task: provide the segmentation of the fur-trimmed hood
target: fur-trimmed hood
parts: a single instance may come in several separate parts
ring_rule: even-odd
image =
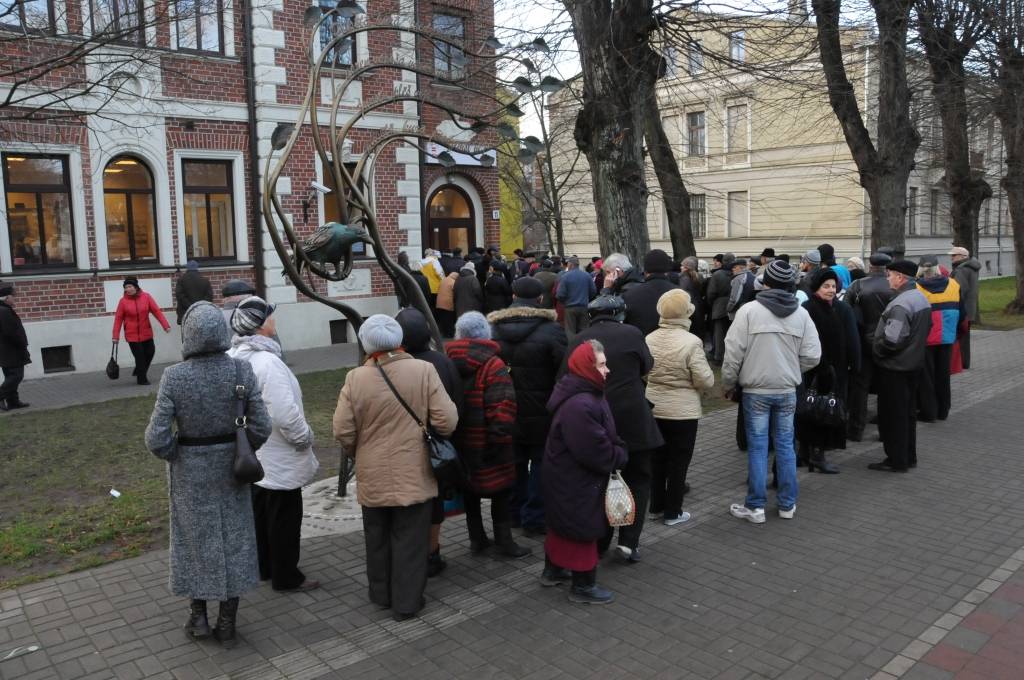
[[[514,305],[505,309],[492,312],[487,315],[487,321],[493,324],[502,322],[513,319],[531,319],[535,318],[550,321],[557,321],[557,314],[555,310],[526,306],[518,306]]]

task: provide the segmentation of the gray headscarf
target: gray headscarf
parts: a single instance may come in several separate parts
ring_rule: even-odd
[[[185,315],[182,324],[182,331],[183,357],[187,359],[196,355],[210,354],[227,351],[231,346],[231,336],[221,310],[210,302],[200,301],[190,306]]]

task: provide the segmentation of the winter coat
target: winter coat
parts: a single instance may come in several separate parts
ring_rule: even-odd
[[[125,339],[129,342],[142,342],[153,339],[154,335],[149,320],[149,315],[152,314],[167,332],[170,328],[169,324],[153,297],[141,289],[133,297],[125,293],[118,304],[113,325],[112,340],[116,343],[119,339],[123,325]]]
[[[754,299],[756,293],[755,288],[756,275],[749,271],[744,271],[733,277],[730,283],[730,293],[726,308],[728,318],[734,319],[736,313],[741,307]]]
[[[474,273],[463,271],[454,284],[454,297],[456,318],[469,311],[484,312],[484,301],[483,292],[479,281]]]
[[[411,506],[438,496],[438,488],[430,465],[422,431],[416,422],[402,406],[383,379],[373,359],[368,359],[365,364],[350,371],[340,393],[333,419],[334,436],[355,460],[358,504],[369,507]],[[439,435],[448,436],[455,430],[458,416],[455,405],[445,391],[437,372],[430,364],[417,360],[405,352],[392,352],[380,357],[380,363],[394,387],[422,422],[429,423]]]
[[[844,401],[847,393],[850,358],[855,355],[859,358],[859,345],[854,348],[849,346],[849,334],[837,306],[845,304],[837,299],[830,304],[815,295],[802,305],[809,315],[817,331],[821,348],[821,359],[817,366],[804,373],[802,390],[807,390],[813,385],[822,393],[832,392]],[[801,443],[824,449],[845,448],[845,425],[830,427],[806,421],[796,421],[796,436]]]
[[[979,291],[978,282],[981,265],[977,259],[972,258],[953,264],[952,278],[960,285],[963,313],[966,319],[973,323],[980,322],[978,305]]]
[[[660,319],[657,309],[657,302],[663,294],[678,287],[671,282],[666,274],[652,274],[644,281],[628,288],[623,298],[626,303],[626,312],[625,323],[638,328],[643,336],[647,335],[657,329]]]
[[[451,311],[455,311],[455,297],[454,290],[456,281],[459,277],[458,272],[445,276],[440,282],[435,305],[436,309]]]
[[[512,299],[512,291],[506,277],[500,273],[492,273],[487,279],[484,285],[485,309],[487,313],[504,309],[510,306]]]
[[[192,304],[202,300],[213,301],[213,292],[210,282],[197,271],[187,271],[176,282],[175,291],[177,319],[179,326],[185,313]]]
[[[746,392],[754,394],[784,394],[794,392],[801,383],[803,374],[816,366],[822,354],[817,331],[806,310],[799,306],[793,294],[777,289],[767,289],[757,294],[755,303],[745,305],[740,309],[731,325],[725,340],[725,353],[722,369],[722,384],[728,390],[739,384]]]
[[[554,272],[547,270],[540,270],[531,275],[542,284],[543,294],[541,306],[546,309],[554,309],[555,305],[554,291],[558,281],[558,275]]]
[[[625,298],[630,291],[644,283],[644,278],[641,272],[636,268],[631,268],[625,272],[615,280],[611,287],[612,293]]]
[[[230,346],[230,335],[220,310],[209,302],[199,302],[182,325],[183,361],[164,370],[145,438],[146,447],[156,456],[167,461],[170,508],[170,588],[174,595],[206,600],[226,600],[259,586],[254,520],[249,485],[235,483],[232,470],[235,453],[235,442],[194,446],[178,444],[179,437],[209,437],[233,434],[236,408],[235,387],[239,374],[248,394],[247,423],[249,439],[254,448],[261,448],[271,435],[272,422],[262,400],[259,384],[249,363],[231,358],[225,352]]]
[[[732,277],[731,270],[723,267],[714,272],[711,276],[708,285],[706,296],[707,301],[711,308],[711,319],[714,320],[728,318],[728,312],[727,307],[731,290],[731,283]]]
[[[27,337],[22,321],[16,312],[7,302],[0,300],[0,367],[7,368],[17,368],[31,363]]]
[[[961,298],[959,285],[955,280],[945,276],[937,276],[918,280],[917,287],[926,297],[931,307],[931,315],[932,323],[927,342],[928,346],[943,345],[951,345],[955,342],[959,321]]]
[[[553,418],[544,453],[542,483],[546,523],[549,529],[567,539],[583,542],[594,541],[604,536],[608,526],[604,505],[604,497],[610,473],[626,464],[628,456],[624,443],[618,438],[614,419],[602,392],[590,382],[574,374],[566,374],[557,384],[548,403]]]
[[[583,270],[577,268],[566,271],[559,279],[557,290],[557,300],[566,307],[586,307],[596,294],[596,288],[592,277]]]
[[[883,369],[905,372],[915,372],[921,369],[924,364],[926,348],[932,325],[931,308],[925,296],[913,281],[907,281],[883,312],[875,331],[872,347],[876,364]]]
[[[421,272],[427,280],[431,293],[437,295],[441,281],[444,277],[444,271],[436,257],[430,257],[421,259]]]
[[[603,344],[610,372],[606,379],[605,394],[615,420],[616,430],[625,443],[629,451],[643,451],[655,449],[663,445],[664,441],[644,394],[645,390],[644,376],[648,374],[653,366],[653,359],[641,332],[631,325],[617,322],[609,317],[599,317],[591,321],[591,326],[575,336],[566,353],[567,358],[576,347],[588,340],[597,340]]]
[[[312,482],[320,465],[313,451],[314,433],[305,418],[301,390],[297,379],[281,358],[279,345],[273,339],[258,335],[233,337],[229,356],[246,361],[251,365],[258,382],[264,404],[274,424],[269,439],[256,453],[264,469],[265,477],[255,484],[263,488],[277,490],[296,490]]]
[[[702,295],[702,291],[704,287],[704,282],[698,277],[692,278],[685,274],[680,275],[678,287],[685,291],[690,295],[691,303],[694,307],[694,312],[690,319],[691,324],[690,328],[690,332],[699,338],[703,338],[705,334],[705,322],[708,307]]]
[[[441,255],[440,264],[442,269],[446,275],[453,273],[458,274],[461,268],[466,264],[466,260],[461,257],[456,257],[449,255]]]
[[[398,298],[399,307],[403,308],[408,307],[413,305],[414,295],[412,290],[406,290],[406,287],[411,285],[402,278],[398,278],[394,284],[396,297]],[[425,300],[429,306],[431,298],[431,293],[429,283],[427,279],[421,271],[406,269],[406,272],[411,276],[415,283],[422,293]]]
[[[556,323],[554,310],[541,309],[533,302],[517,301],[509,308],[491,313],[486,317],[492,325],[492,337],[501,347],[500,356],[509,368],[514,383],[517,405],[517,423],[515,439],[518,444],[538,446],[545,442],[550,424],[550,415],[546,405],[556,382],[565,355],[567,342],[564,329]]]
[[[652,411],[655,418],[670,420],[692,420],[702,417],[701,390],[709,390],[714,384],[714,374],[707,361],[702,340],[690,332],[690,319],[671,319],[660,321],[659,328],[645,338],[654,362],[653,367],[647,377],[646,399],[653,404]]]
[[[516,416],[515,392],[508,368],[498,355],[499,345],[492,340],[476,339],[455,339],[446,346],[446,352],[454,364],[464,385],[464,406],[453,438],[461,459],[466,468],[468,489],[477,495],[488,497],[512,487],[516,477],[513,438]]]
[[[852,282],[845,295],[844,300],[853,310],[860,336],[862,351],[866,350],[869,355],[875,330],[885,308],[895,296],[895,292],[891,288],[884,272],[869,272],[865,277]]]

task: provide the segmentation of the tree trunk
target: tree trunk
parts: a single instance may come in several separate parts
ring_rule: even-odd
[[[1015,314],[1024,314],[1024,57],[1014,44],[1003,44],[999,51],[999,62],[996,74],[997,93],[996,98],[996,115],[1000,122],[1006,154],[1007,173],[1002,179],[1002,186],[1006,192],[1015,249],[1015,259],[1016,297],[1007,305],[1005,312]]]
[[[673,259],[678,262],[687,257],[696,255],[690,220],[690,202],[688,193],[662,122],[656,92],[652,89],[645,114],[645,134],[648,150],[661,190],[666,209],[673,254]]]
[[[1011,221],[1015,251],[1015,263],[1016,297],[1004,308],[1007,314],[1024,314],[1024,162],[1018,160],[1014,170],[1010,170],[1002,181],[1002,185],[1006,192]]]

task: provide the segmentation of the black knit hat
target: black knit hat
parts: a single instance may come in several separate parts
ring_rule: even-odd
[[[524,276],[515,280],[512,285],[514,295],[518,298],[530,299],[535,300],[544,294],[544,288],[542,283],[538,280],[529,276]]]
[[[643,265],[645,273],[652,273],[656,274],[667,273],[672,270],[672,259],[664,250],[658,249],[654,249],[645,254]]]
[[[141,290],[139,283],[139,281],[136,277],[132,276],[127,276],[124,280],[122,288],[123,287],[130,285],[134,286],[136,289]]]
[[[838,276],[834,269],[828,268],[816,269],[810,276],[809,285],[811,292],[816,292],[826,281],[831,279],[838,284]]]

